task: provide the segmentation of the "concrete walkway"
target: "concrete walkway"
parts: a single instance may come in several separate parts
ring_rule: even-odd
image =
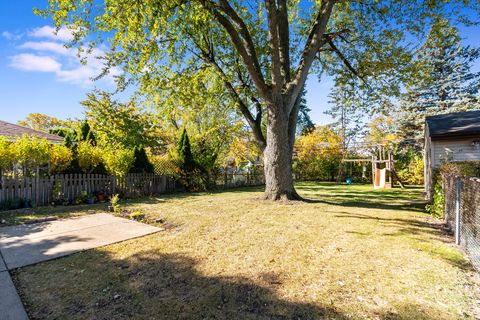
[[[79,252],[85,250],[107,245],[122,241],[155,233],[162,230],[155,227],[106,214],[95,214],[76,218],[65,219],[37,224],[6,227],[0,228],[0,318],[8,320],[19,320],[28,319],[22,304],[11,279],[8,270],[30,265]]]

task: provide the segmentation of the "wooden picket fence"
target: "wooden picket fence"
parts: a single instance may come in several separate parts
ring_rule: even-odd
[[[166,176],[162,176],[151,174],[133,173],[121,178],[106,175],[94,174],[75,174],[55,175],[43,178],[36,178],[24,177],[15,179],[7,177],[2,177],[0,181],[0,203],[7,201],[16,201],[20,200],[33,202],[38,206],[48,205],[57,199],[61,197],[64,201],[73,202],[83,193],[93,194],[100,192],[107,196],[118,193],[129,198],[148,196],[174,192],[177,186],[176,181]]]

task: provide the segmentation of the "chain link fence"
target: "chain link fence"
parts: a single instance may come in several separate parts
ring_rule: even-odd
[[[470,177],[465,177],[453,175],[444,175],[442,178],[442,187],[444,198],[444,205],[445,221],[448,228],[454,233],[456,243],[460,245],[468,254],[475,268],[480,272],[480,178]]]

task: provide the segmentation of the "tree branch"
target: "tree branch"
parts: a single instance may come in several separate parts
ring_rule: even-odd
[[[282,76],[281,65],[280,51],[279,50],[280,46],[279,31],[277,17],[277,10],[275,0],[265,0],[267,15],[269,38],[269,43],[271,59],[272,67],[271,77],[272,79],[272,87],[275,93],[280,93],[282,89],[284,82],[284,77]]]
[[[290,37],[288,15],[288,8],[286,0],[278,0],[278,28],[280,44],[280,57],[282,72],[282,74],[286,82],[290,82],[290,52],[289,48],[290,44]]]
[[[328,42],[333,52],[334,51],[342,61],[349,71],[353,73],[356,76],[363,82],[367,85],[367,84],[364,78],[358,72],[343,54],[335,45],[332,40],[329,40]]]
[[[263,97],[268,99],[269,95],[269,88],[265,82],[252,41],[245,24],[241,18],[236,13],[226,1],[220,0],[223,4],[219,7],[207,0],[200,0],[200,1],[204,8],[213,14],[215,18],[226,31],[230,37],[235,48],[239,54],[259,92]],[[218,10],[219,9],[239,25],[240,31],[237,30],[229,19]],[[243,35],[247,38],[242,39]]]
[[[325,43],[325,38],[323,37],[336,0],[326,0],[323,1],[318,13],[315,23],[307,39],[297,70],[296,70],[294,79],[288,83],[286,90],[289,101],[288,105],[292,108],[305,82],[314,59],[318,51]]]

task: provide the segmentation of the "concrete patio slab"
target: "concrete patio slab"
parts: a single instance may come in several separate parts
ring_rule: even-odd
[[[0,272],[6,271],[7,269],[7,268],[4,262],[2,256],[1,258],[1,253],[0,256]]]
[[[152,226],[106,214],[95,214],[85,216],[29,225],[25,225],[0,228],[0,252],[8,270],[33,264],[68,255],[73,253],[106,245],[158,232],[160,229]],[[0,271],[2,266],[0,261]]]
[[[17,292],[8,271],[0,272],[0,319],[5,320],[29,320],[25,310],[23,305]]]

